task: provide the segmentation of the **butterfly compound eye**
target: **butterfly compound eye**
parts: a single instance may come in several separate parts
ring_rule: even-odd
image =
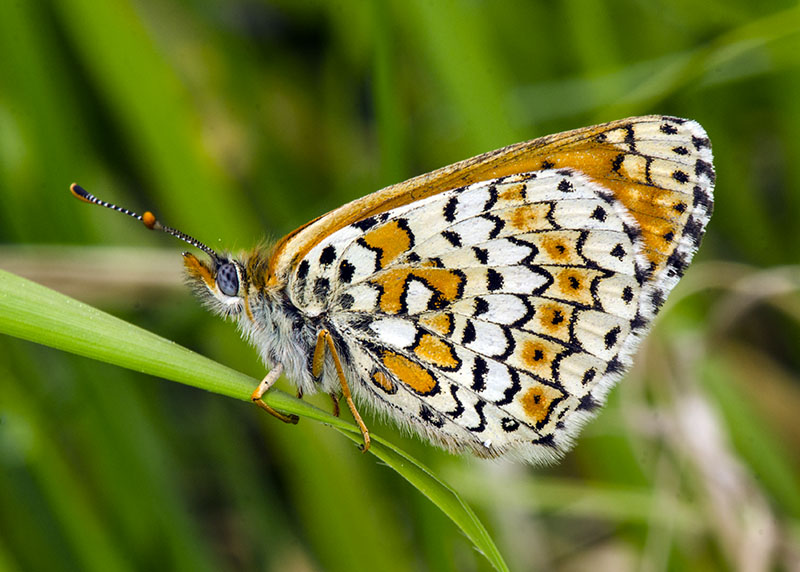
[[[239,289],[239,278],[237,270],[234,264],[230,263],[224,263],[218,268],[216,276],[216,282],[219,289],[222,293],[228,296],[237,296]]]

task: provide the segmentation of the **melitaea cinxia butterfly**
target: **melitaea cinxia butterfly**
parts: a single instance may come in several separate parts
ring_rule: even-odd
[[[419,434],[451,450],[491,457],[507,452],[531,462],[551,461],[568,449],[580,428],[604,402],[607,392],[630,364],[633,352],[698,247],[711,213],[714,175],[709,139],[698,123],[667,116],[645,116],[575,130],[496,150],[384,189],[336,209],[290,233],[269,250],[260,249],[241,257],[219,254],[189,236],[160,225],[149,212],[142,217],[96,199],[74,184],[72,188],[77,197],[131,214],[204,250],[209,260],[184,253],[185,268],[198,293],[218,314],[234,319],[271,371],[253,395],[254,401],[286,421],[297,420],[269,409],[260,399],[283,371],[296,383],[299,393],[328,392],[336,398],[344,394],[369,446],[369,434],[350,396]]]

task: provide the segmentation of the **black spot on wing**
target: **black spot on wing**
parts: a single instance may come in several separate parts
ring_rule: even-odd
[[[707,177],[709,181],[713,184],[716,178],[715,173],[713,166],[709,162],[699,159],[695,163],[695,173],[698,177],[703,176]]]
[[[468,321],[464,329],[461,342],[464,346],[465,345],[475,341],[476,337],[476,333],[475,328],[472,321]]]
[[[590,216],[590,217],[601,222],[605,221],[607,217],[607,211],[598,205]]]
[[[616,156],[612,162],[612,171],[617,173],[621,172],[620,171],[621,166],[624,161],[625,157],[625,153],[621,153]]]
[[[461,247],[462,245],[461,239],[460,235],[456,232],[448,230],[441,232],[441,236],[447,240],[452,246],[457,247]]]
[[[704,232],[704,226],[694,217],[690,216],[684,228],[684,236],[688,236],[690,237],[695,248],[699,246]]]
[[[605,372],[608,374],[615,373],[619,373],[623,371],[623,366],[616,355],[607,363],[607,366]]]
[[[594,398],[591,394],[592,393],[588,393],[582,397],[578,405],[577,410],[590,411],[597,409],[600,405]]]
[[[631,318],[630,324],[631,330],[635,330],[640,329],[646,326],[647,322],[641,314],[637,312],[636,316],[632,320]]]
[[[678,132],[676,127],[668,123],[663,123],[660,127],[660,131],[668,135],[674,135]]]
[[[299,265],[297,270],[296,275],[299,280],[303,280],[307,277],[309,270],[309,262],[304,259]]]
[[[487,264],[488,260],[488,250],[484,248],[477,247],[476,245],[472,247],[473,252],[478,260],[482,264]]]
[[[685,270],[688,266],[688,261],[685,253],[680,252],[676,249],[667,259],[666,264],[669,269],[668,273],[672,276],[676,275],[679,276],[683,276]]]
[[[446,221],[451,223],[455,220],[455,216],[456,210],[458,203],[458,199],[455,195],[448,200],[445,206],[443,213],[444,217]]]
[[[610,349],[617,343],[620,332],[621,334],[621,329],[619,326],[615,326],[605,334],[604,339],[605,349]]]
[[[489,291],[495,291],[500,289],[503,287],[504,281],[502,274],[493,268],[489,268],[487,271],[487,287]]]
[[[440,414],[434,412],[427,404],[423,403],[420,407],[419,414],[420,418],[424,421],[434,426],[434,427],[441,428],[444,424],[444,420]]]
[[[367,231],[378,223],[378,219],[374,216],[371,216],[352,223],[352,226],[362,231]]]
[[[340,263],[339,268],[339,277],[342,282],[346,283],[350,283],[353,277],[354,272],[355,268],[349,261],[345,259]]]
[[[627,286],[623,288],[622,297],[623,301],[627,302],[625,303],[630,303],[633,298],[633,291],[631,287]]]
[[[704,148],[711,148],[710,141],[708,138],[692,136],[692,142],[694,146],[698,151]]]
[[[480,392],[486,389],[486,376],[488,373],[488,369],[487,362],[480,356],[476,356],[473,363],[472,372],[473,384],[472,382],[471,388],[475,391]]]
[[[336,248],[332,245],[327,245],[322,251],[319,258],[319,263],[325,266],[329,265],[335,260],[336,256]]]
[[[655,262],[651,261],[646,268],[641,268],[637,263],[635,269],[635,276],[639,282],[640,285],[649,280],[653,276],[655,272],[656,266]]]
[[[557,449],[557,447],[553,434],[548,434],[538,438],[540,439],[531,440],[531,443],[537,445],[545,446],[549,448]]]
[[[681,170],[675,170],[672,174],[672,178],[679,182],[683,184],[687,183],[689,181],[689,177],[687,173]]]
[[[489,310],[489,304],[484,298],[480,297],[475,297],[475,307],[473,316],[478,317],[485,313]]]
[[[706,208],[710,212],[712,207],[712,203],[710,197],[707,192],[703,190],[700,186],[695,186],[693,189],[693,204],[695,207],[702,206]]]

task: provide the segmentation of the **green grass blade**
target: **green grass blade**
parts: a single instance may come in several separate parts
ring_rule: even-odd
[[[385,440],[371,435],[372,439],[370,451],[397,472],[437,506],[458,525],[461,530],[497,570],[509,570],[492,539],[476,515],[465,501],[452,489],[437,477],[427,468],[412,457]],[[349,429],[342,433],[357,443],[361,443],[361,435]]]
[[[247,400],[258,381],[145,330],[64,295],[0,269],[0,332],[27,340],[242,400]],[[430,500],[451,519],[498,570],[508,569],[488,532],[468,505],[451,489],[420,463],[390,443],[374,435],[371,452],[396,471]],[[279,391],[269,391],[264,400],[279,410],[299,415],[332,425],[357,443],[361,440],[360,432],[354,425]]]

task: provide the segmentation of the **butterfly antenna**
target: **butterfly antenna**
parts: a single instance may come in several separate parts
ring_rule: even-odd
[[[208,246],[194,238],[180,231],[162,224],[158,221],[153,213],[147,210],[142,216],[127,209],[99,199],[74,182],[70,187],[72,195],[85,202],[108,208],[140,220],[147,228],[164,232],[181,240],[207,253],[215,260],[221,259],[218,254]]]

